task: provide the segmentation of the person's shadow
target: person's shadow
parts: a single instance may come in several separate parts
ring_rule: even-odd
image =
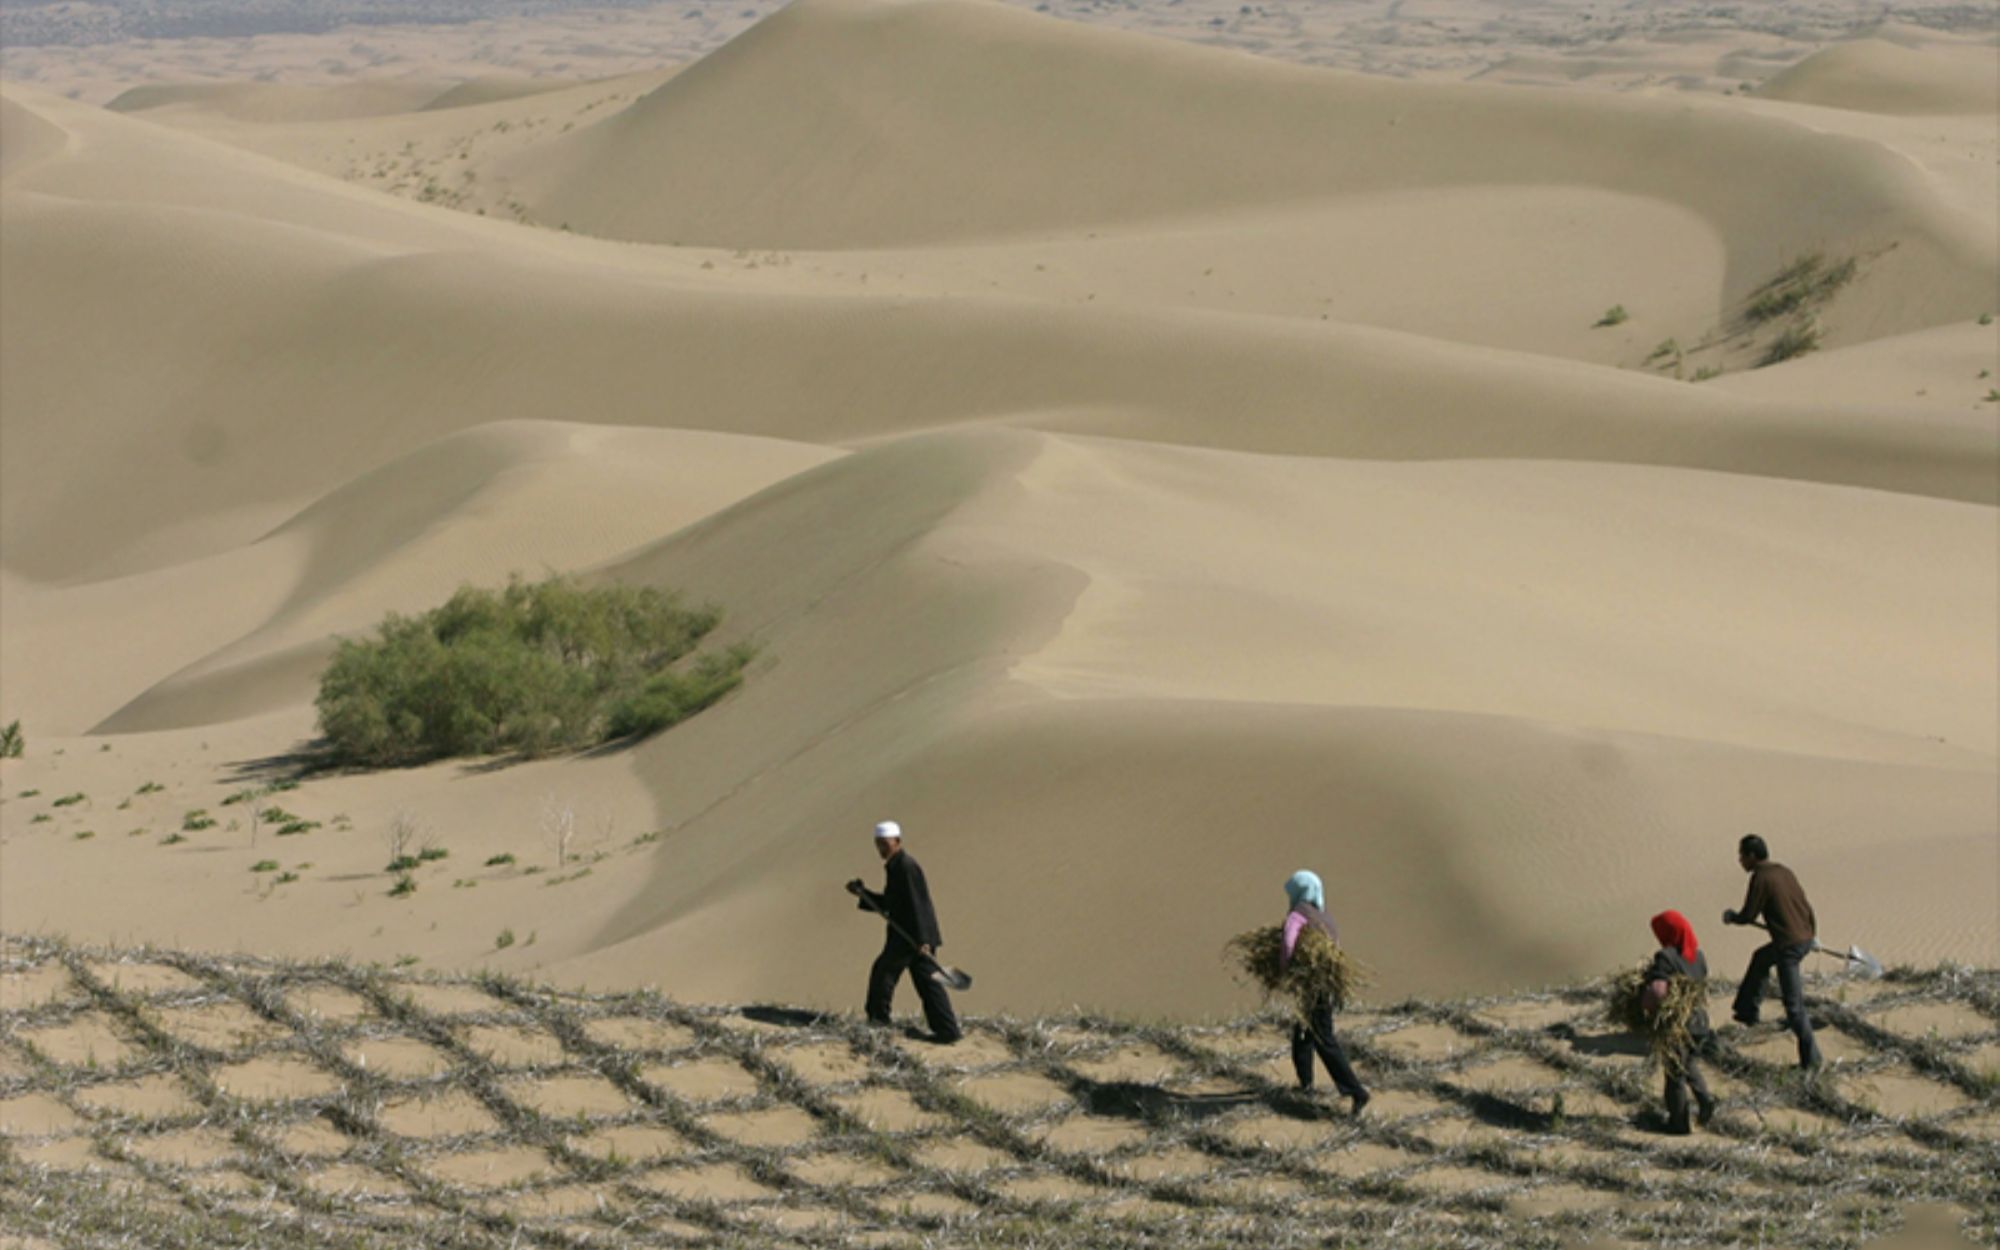
[[[1575,1052],[1596,1057],[1622,1056],[1643,1058],[1651,1052],[1648,1040],[1628,1031],[1612,1031],[1590,1034],[1580,1034],[1573,1027],[1564,1026],[1550,1031],[1558,1038],[1568,1042]]]

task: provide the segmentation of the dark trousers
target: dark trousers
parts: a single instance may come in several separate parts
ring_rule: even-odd
[[[869,1020],[885,1024],[890,1022],[892,998],[899,980],[907,970],[915,984],[929,1030],[940,1038],[956,1040],[962,1034],[947,990],[931,973],[934,963],[914,947],[892,935],[872,965],[866,1001],[866,1014]]]
[[[1805,1067],[1819,1063],[1819,1052],[1804,1002],[1801,962],[1813,949],[1812,942],[1781,944],[1774,940],[1755,951],[1734,1000],[1733,1015],[1742,1023],[1755,1025],[1759,1016],[1761,1000],[1766,994],[1771,971],[1775,968],[1787,1025],[1796,1036],[1800,1066]]]
[[[1336,1088],[1344,1097],[1354,1097],[1365,1092],[1350,1064],[1334,1029],[1334,1010],[1330,999],[1323,998],[1314,1003],[1305,1021],[1294,1023],[1291,1036],[1291,1050],[1294,1067],[1301,1089],[1310,1089],[1314,1082],[1313,1056],[1316,1052],[1332,1077]]]
[[[1664,1099],[1670,1130],[1676,1133],[1690,1132],[1689,1095],[1691,1089],[1705,1116],[1714,1102],[1696,1059],[1699,1044],[1689,1046],[1680,1055],[1667,1057],[1663,1065],[1665,1076]]]

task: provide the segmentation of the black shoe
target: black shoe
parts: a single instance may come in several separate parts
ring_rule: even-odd
[[[1676,1136],[1691,1136],[1692,1130],[1688,1122],[1684,1120],[1670,1121],[1663,1130],[1667,1135]]]
[[[1706,1099],[1699,1100],[1696,1117],[1696,1123],[1700,1126],[1706,1128],[1711,1124],[1718,1110],[1719,1102],[1716,1098],[1711,1097]]]
[[[1364,1089],[1351,1096],[1351,1102],[1350,1115],[1358,1117],[1372,1099],[1372,1095]]]
[[[1735,1012],[1731,1014],[1735,1022],[1747,1028],[1755,1028],[1759,1022],[1759,1016],[1752,1014],[1746,1014],[1739,1012]]]

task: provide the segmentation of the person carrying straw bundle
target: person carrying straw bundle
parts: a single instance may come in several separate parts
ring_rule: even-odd
[[[1691,1089],[1696,1103],[1695,1121],[1705,1127],[1712,1121],[1719,1103],[1707,1087],[1695,1056],[1712,1042],[1713,1035],[1705,1006],[1706,958],[1687,919],[1676,910],[1668,910],[1651,917],[1651,929],[1659,945],[1650,962],[1637,972],[1625,974],[1614,982],[1611,1014],[1615,1022],[1649,1035],[1664,1072],[1664,1100],[1669,1134],[1690,1134],[1689,1093]]]
[[[1290,905],[1282,926],[1249,931],[1232,940],[1229,948],[1268,993],[1286,990],[1296,996],[1299,1013],[1291,1031],[1291,1052],[1300,1090],[1309,1092],[1314,1086],[1313,1058],[1316,1052],[1330,1074],[1339,1093],[1351,1100],[1352,1113],[1359,1114],[1371,1098],[1354,1072],[1334,1028],[1335,1008],[1344,1004],[1348,989],[1360,979],[1360,971],[1339,948],[1337,927],[1326,911],[1323,884],[1316,874],[1301,869],[1286,880],[1285,889]]]

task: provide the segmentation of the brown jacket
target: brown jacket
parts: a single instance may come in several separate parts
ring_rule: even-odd
[[[1746,898],[1740,913],[1741,923],[1747,924],[1762,919],[1776,942],[1787,945],[1809,942],[1816,938],[1816,922],[1813,910],[1792,870],[1775,862],[1766,861],[1751,870]]]

